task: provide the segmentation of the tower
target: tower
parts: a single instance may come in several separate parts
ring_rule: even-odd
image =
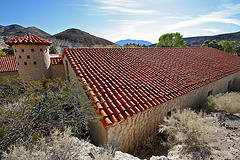
[[[35,35],[30,34],[26,34],[26,35],[21,36],[11,40],[5,43],[13,47],[15,58],[16,56],[16,61],[18,68],[18,72],[20,77],[27,81],[34,80],[41,80],[45,77],[46,78],[50,78],[51,76],[50,64],[49,47],[52,43],[46,40]]]

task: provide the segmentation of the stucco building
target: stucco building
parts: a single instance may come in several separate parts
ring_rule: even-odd
[[[206,100],[209,95],[227,91],[234,83],[240,82],[240,57],[235,56],[213,48],[202,48],[65,48],[61,58],[48,58],[50,65],[50,70],[43,65],[44,69],[49,71],[49,77],[63,77],[68,79],[70,75],[79,77],[79,81],[89,84],[85,88],[87,97],[92,100],[94,106],[103,117],[100,122],[91,124],[91,134],[96,144],[103,144],[113,139],[118,141],[121,150],[127,152],[132,150],[136,147],[148,136],[157,131],[159,125],[168,112],[176,108],[195,107],[201,106]],[[15,39],[5,43],[17,46],[17,52],[26,47],[29,48],[20,55],[24,56],[31,52],[31,45],[36,45],[34,50],[38,50],[38,47],[45,45],[45,50],[50,43],[42,44],[40,40],[33,44],[30,40],[33,35],[26,35],[19,38],[17,44]],[[15,64],[19,71],[22,68],[18,66],[26,61],[24,61],[18,64],[18,54],[15,53]],[[45,53],[40,52],[32,54],[38,54],[44,57]],[[0,69],[1,74],[5,72]],[[46,58],[39,59],[41,61]]]

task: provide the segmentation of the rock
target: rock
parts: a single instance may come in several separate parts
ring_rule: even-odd
[[[167,157],[163,156],[153,156],[149,159],[152,160],[169,160]]]
[[[121,152],[122,151],[116,151],[115,153],[115,157],[112,159],[117,160],[140,160],[140,159],[129,154]]]
[[[182,145],[176,145],[171,149],[169,151],[167,157],[170,159],[181,159],[178,157],[180,157],[183,147]]]

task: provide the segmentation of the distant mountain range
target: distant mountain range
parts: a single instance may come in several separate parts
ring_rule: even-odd
[[[114,44],[114,43],[102,38],[97,37],[90,34],[81,30],[72,28],[73,29],[68,29],[60,33],[54,35],[50,35],[50,34],[43,31],[42,30],[35,27],[28,27],[26,28],[16,24],[12,24],[14,25],[5,26],[1,26],[0,24],[0,48],[2,48],[6,47],[5,42],[15,37],[30,33],[36,35],[40,37],[48,40],[52,42],[53,44],[54,45],[62,50],[65,47],[91,47],[95,45],[101,45],[105,46]]]
[[[204,41],[208,40],[213,41],[211,40],[216,40],[218,42],[222,40],[235,41],[236,41],[237,44],[240,44],[240,32],[233,32],[235,33],[230,33],[217,35],[211,36],[201,36],[193,37],[183,38],[184,41],[186,41],[188,47],[200,47],[202,45]],[[154,47],[157,45],[155,44],[151,44],[153,45],[149,45],[149,47]]]
[[[19,25],[15,24],[13,25],[5,26],[1,26],[0,24],[0,36],[9,36],[13,35],[14,36],[18,36],[23,35],[29,33],[36,35],[43,38],[44,37],[51,36],[51,35],[35,27],[29,27],[25,28]]]
[[[5,44],[5,42],[16,37],[16,36],[20,36],[29,33],[34,34],[42,38],[46,39],[50,41],[61,50],[60,53],[64,47],[91,47],[95,45],[101,45],[105,46],[114,44],[114,43],[102,38],[97,37],[88,33],[75,28],[69,29],[54,35],[52,35],[36,27],[28,27],[26,28],[16,24],[12,24],[14,25],[4,26],[0,25],[0,48],[8,47]],[[182,38],[187,42],[187,46],[192,47],[197,47],[201,46],[204,41],[209,40],[215,40],[218,42],[222,40],[236,41],[238,45],[239,43],[240,45],[240,32],[236,32],[234,33],[223,34],[212,36],[202,36],[194,37]],[[147,41],[141,40],[125,39],[127,40],[121,40],[116,42],[117,45],[123,46],[124,44],[131,43],[139,44],[143,45],[144,44],[149,46],[150,47],[155,47],[156,44],[153,44]]]
[[[122,40],[115,42],[117,44],[121,46],[124,46],[122,45],[129,43],[127,44],[131,43],[134,44],[132,43],[139,44],[143,45],[143,44],[147,45],[151,45],[152,43],[147,41],[141,40],[125,39],[127,40]]]

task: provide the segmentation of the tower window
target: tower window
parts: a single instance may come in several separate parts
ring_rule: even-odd
[[[27,65],[27,62],[24,62],[24,65]]]
[[[39,50],[42,52],[42,49]]]
[[[24,49],[21,49],[22,52],[24,52]]]
[[[23,57],[19,56],[19,60],[20,59]]]
[[[15,51],[16,52],[17,52],[16,48]]]
[[[34,49],[31,49],[31,52],[34,52]]]
[[[34,62],[32,63],[36,65],[37,64],[35,60]]]
[[[30,57],[31,56],[27,55],[27,59],[30,59]]]

